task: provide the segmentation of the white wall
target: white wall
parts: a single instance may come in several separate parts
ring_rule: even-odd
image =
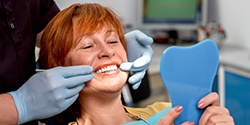
[[[135,12],[136,4],[136,0],[55,0],[55,1],[61,10],[69,6],[74,3],[93,3],[93,2],[101,4],[110,8],[114,11],[121,17],[122,17],[126,25],[127,24],[132,24],[134,27],[136,24],[136,10]]]
[[[209,6],[210,12],[210,18],[211,20],[215,20],[221,23],[226,31],[227,35],[226,43],[231,44],[238,46],[240,46],[246,48],[250,51],[250,9],[249,4],[250,6],[250,1],[248,0],[209,0],[210,4]]]
[[[250,50],[250,9],[249,4],[250,6],[250,0],[208,0],[209,4],[209,16],[208,20],[214,20],[222,24],[222,25],[226,31],[227,35],[227,39],[226,37],[225,43],[240,46],[246,48]],[[126,24],[131,24],[136,27],[136,5],[136,0],[55,0],[58,5],[60,9],[63,9],[74,3],[95,2],[102,4],[102,5],[107,6],[111,8],[119,14],[124,20]]]

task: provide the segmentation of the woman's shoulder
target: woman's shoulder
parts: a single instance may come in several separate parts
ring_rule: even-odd
[[[131,114],[136,116],[140,116],[145,119],[146,119],[158,112],[164,109],[169,107],[170,105],[171,107],[171,103],[165,102],[156,102],[151,105],[149,105],[145,108],[141,108],[127,107],[125,106],[126,111]]]

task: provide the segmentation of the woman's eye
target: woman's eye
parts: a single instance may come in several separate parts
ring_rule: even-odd
[[[88,49],[94,46],[90,45],[86,45],[88,46],[84,46],[83,49]]]
[[[114,44],[118,43],[118,41],[110,41],[109,44]]]

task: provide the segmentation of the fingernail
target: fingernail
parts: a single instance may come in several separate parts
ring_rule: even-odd
[[[186,122],[190,125],[195,125],[195,123],[190,121]]]
[[[204,104],[203,102],[199,102],[198,106],[199,108],[203,108]]]
[[[182,106],[176,106],[175,109],[176,112],[181,112],[182,110]]]

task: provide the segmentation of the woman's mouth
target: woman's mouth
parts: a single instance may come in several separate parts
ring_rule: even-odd
[[[96,72],[97,74],[106,72],[113,71],[118,69],[117,65],[109,65],[109,66],[101,68],[101,69],[96,70]]]

